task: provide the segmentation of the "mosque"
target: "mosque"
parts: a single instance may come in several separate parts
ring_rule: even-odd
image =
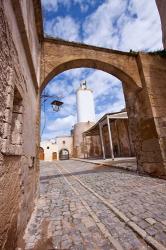
[[[41,142],[40,147],[40,151],[39,156],[40,160],[50,161],[57,160],[61,160],[68,159],[72,157],[77,158],[93,158],[91,159],[102,158],[104,159],[109,158],[113,159],[116,157],[131,157],[135,155],[134,145],[132,141],[129,129],[128,119],[127,112],[124,110],[114,113],[108,113],[103,116],[100,120],[96,122],[95,113],[95,106],[94,102],[93,91],[87,86],[86,82],[81,83],[79,87],[76,92],[77,114],[77,123],[75,124],[70,136],[60,136],[53,139]]]

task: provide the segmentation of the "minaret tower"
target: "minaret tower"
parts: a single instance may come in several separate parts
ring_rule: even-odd
[[[93,91],[87,87],[86,81],[81,84],[77,91],[76,97],[77,103],[77,121],[78,123],[83,122],[95,122],[95,111],[93,95]]]
[[[87,87],[86,81],[82,83],[81,83],[79,88],[78,88],[76,93],[77,109],[77,122],[74,126],[73,140],[74,156],[79,158],[83,157],[84,153],[83,146],[84,148],[83,136],[83,132],[87,130],[95,124],[95,109],[94,104],[93,91]]]

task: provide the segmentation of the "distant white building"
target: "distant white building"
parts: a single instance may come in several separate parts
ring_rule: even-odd
[[[51,161],[55,160],[68,159],[73,156],[73,137],[71,136],[59,136],[54,139],[42,141],[40,144],[40,148],[39,157],[40,160]]]

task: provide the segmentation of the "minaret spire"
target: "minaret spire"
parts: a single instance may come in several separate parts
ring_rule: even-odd
[[[81,83],[80,84],[81,89],[87,89],[87,84],[86,80]]]

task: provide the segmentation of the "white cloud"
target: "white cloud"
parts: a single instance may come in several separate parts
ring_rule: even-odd
[[[42,138],[42,142],[43,140],[52,139],[58,136],[69,136],[70,135],[70,131],[68,130],[60,130],[58,131],[48,131],[50,132],[47,131],[43,133]]]
[[[105,106],[104,108],[103,106],[103,111],[99,113],[96,114],[96,120],[98,120],[107,113],[118,112],[122,110],[124,107],[125,109],[125,104],[123,100],[123,99],[124,98],[120,99],[117,101],[113,103],[109,103],[109,101]]]
[[[42,5],[46,11],[47,10],[48,12],[52,11],[53,12],[57,12],[60,5],[64,7],[62,8],[66,7],[66,9],[68,9],[72,8],[73,5],[78,5],[80,9],[81,12],[86,12],[89,8],[89,7],[94,5],[96,4],[95,0],[83,0],[85,1],[79,0],[62,0],[64,1],[60,0],[42,0]]]
[[[156,5],[154,0],[147,0],[145,5],[145,0],[133,0],[128,2],[123,0],[115,0],[113,1],[107,1],[98,7],[96,11],[87,17],[83,25],[83,30],[84,42],[89,44],[116,49],[127,51],[131,49],[136,50],[153,50],[162,48],[162,40],[160,20]]]
[[[58,0],[42,0],[42,6],[49,11],[54,11],[52,10],[57,11],[58,7]]]
[[[94,90],[94,97],[97,98],[102,97],[100,96],[107,95],[108,93],[112,94],[111,93],[112,88],[119,85],[120,83],[120,81],[116,78],[109,74],[99,70],[95,70],[92,74],[88,75],[86,79],[87,82],[89,87],[93,90]]]
[[[60,5],[62,5],[67,8],[69,8],[71,5],[71,1],[69,0],[62,0],[64,1],[60,0],[41,0],[43,8],[47,11],[50,12],[57,12]]]
[[[54,78],[46,87],[45,91],[48,92],[49,95],[54,95],[60,97],[60,98],[64,98],[64,97],[69,95],[73,90],[72,86],[71,86],[65,78],[63,79],[57,80],[57,78]]]
[[[162,40],[160,19],[155,2],[155,0],[147,0],[145,5],[145,0],[116,0],[112,1],[107,0],[99,2],[98,9],[88,16],[80,23],[68,15],[64,17],[60,16],[47,20],[45,17],[45,31],[47,34],[67,40],[74,41],[78,41],[94,45],[127,51],[131,49],[136,50],[153,50],[162,48]],[[41,0],[45,10],[51,10],[55,12],[61,4],[68,9],[76,7],[74,6],[79,4],[81,11],[86,11],[90,6],[94,6],[97,2],[88,0],[83,1],[81,0]],[[83,40],[80,39],[82,35]]]
[[[71,16],[67,16],[63,17],[59,16],[54,19],[49,21],[46,21],[45,24],[45,31],[46,35],[52,36],[67,40],[72,41],[79,41],[79,31],[80,27],[79,23],[74,20]]]
[[[120,49],[123,50],[135,49],[136,50],[154,50],[162,48],[162,40],[161,27],[159,15],[156,7],[155,0],[152,0],[146,1],[146,6],[144,1],[137,0],[133,0],[132,2],[131,0],[128,8],[130,12],[130,13],[137,16],[138,17],[134,19],[127,17],[122,17],[118,24],[122,26],[121,33],[121,40]]]
[[[116,0],[118,1],[109,1],[99,6],[97,10],[85,19],[85,21],[83,25],[83,32],[84,42],[90,44],[106,47],[112,47],[112,48],[116,46],[118,42],[118,37],[114,35],[114,40],[113,37],[114,33],[113,22],[112,22],[115,17],[116,16],[117,16],[119,8],[122,12],[124,8],[124,1],[120,0]]]
[[[58,118],[55,120],[48,123],[47,128],[48,131],[55,131],[55,132],[63,129],[64,130],[70,130],[74,124],[76,120],[76,117],[72,115],[68,115],[70,116],[67,116],[63,118]]]

